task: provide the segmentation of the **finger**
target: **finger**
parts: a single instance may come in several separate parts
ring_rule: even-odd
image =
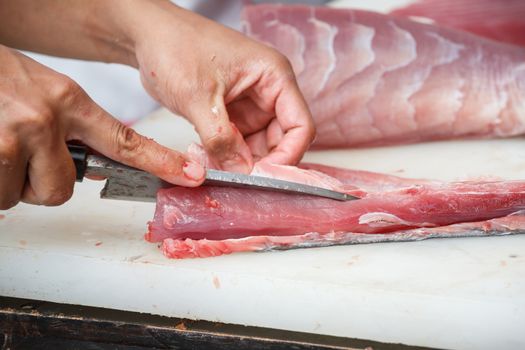
[[[104,176],[96,175],[92,175],[89,174],[85,175],[85,178],[87,178],[91,180],[98,181],[102,181],[106,179],[106,177]]]
[[[315,136],[315,130],[312,118],[309,110],[294,80],[287,82],[279,93],[276,99],[275,110],[277,119],[281,129],[284,134],[279,143],[265,159],[265,161],[278,164],[295,164],[299,162],[303,155],[309,147]]]
[[[284,135],[284,134],[277,120],[278,119],[273,119],[270,124],[266,128],[245,137],[246,142],[251,150],[254,160],[259,160],[267,156],[281,141]]]
[[[269,152],[267,141],[267,133],[266,128],[257,132],[246,137],[245,139],[251,151],[254,161],[257,161],[266,156]]]
[[[48,144],[44,143],[39,144],[38,148],[34,148],[33,152],[29,160],[27,171],[27,180],[21,200],[27,203],[40,205],[53,206],[60,205],[67,201],[72,196],[76,173],[73,161],[65,143],[60,140],[56,139]]]
[[[263,110],[253,101],[251,97],[246,97],[235,101],[227,105],[227,111],[231,121],[235,123],[239,130],[243,135],[247,135],[259,130],[265,129],[269,123],[275,116],[273,109],[269,112]]]
[[[221,169],[241,173],[249,173],[253,166],[253,161],[249,147],[245,142],[243,136],[233,123],[231,123],[221,95],[217,95],[208,101],[197,101],[189,106],[187,113],[188,119],[193,123],[200,137],[206,151],[213,160],[218,164]]]
[[[6,210],[16,205],[20,199],[25,181],[26,156],[22,154],[19,144],[15,141],[6,137],[0,137],[0,210]]]
[[[200,185],[204,181],[205,173],[204,168],[181,153],[162,146],[154,141],[136,133],[135,131],[121,123],[93,103],[89,118],[77,118],[74,128],[79,139],[89,146],[106,156],[121,163],[144,170],[174,184],[183,186],[192,187]]]
[[[267,129],[267,143],[269,151],[271,152],[282,143],[285,133],[282,128],[278,120],[277,119],[273,119],[270,123]]]

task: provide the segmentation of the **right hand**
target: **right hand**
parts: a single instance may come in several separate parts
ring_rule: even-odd
[[[111,116],[91,100],[85,92],[72,80],[38,63],[16,51],[0,45],[0,210],[6,210],[16,205],[19,201],[42,205],[60,205],[71,197],[76,176],[74,164],[65,141],[78,140],[110,158],[127,165],[145,170],[174,184],[191,187],[201,184],[205,173],[202,166],[192,161],[183,154],[164,147],[151,140],[136,133]]]

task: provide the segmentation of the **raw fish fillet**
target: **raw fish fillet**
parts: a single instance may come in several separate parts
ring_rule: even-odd
[[[394,15],[411,16],[421,18],[431,19],[440,25],[463,30],[482,36],[499,41],[518,45],[525,46],[525,1],[521,0],[419,0],[407,6],[397,9],[390,13]]]
[[[405,18],[363,11],[320,7],[263,4],[246,6],[243,11],[243,26],[246,34],[278,49],[290,59],[299,83],[314,117],[317,128],[317,137],[314,147],[323,148],[378,145],[453,138],[480,137],[508,137],[525,133],[525,48],[501,43],[464,32],[442,27],[415,22]]]
[[[398,231],[386,234],[364,234],[348,232],[334,232],[325,234],[315,233],[309,233],[291,236],[253,236],[236,239],[214,240],[203,239],[199,240],[185,239],[165,239],[160,247],[166,257],[175,259],[212,257],[237,252],[253,252],[321,247],[340,245],[387,242],[395,242],[421,240],[431,238],[470,237],[479,236],[525,234],[525,212],[518,212],[507,216],[486,221],[469,223],[463,223],[433,228],[422,228]]]
[[[170,257],[214,256],[237,251],[244,251],[344,244],[362,241],[415,239],[436,236],[466,235],[466,230],[493,234],[515,223],[518,229],[525,229],[525,222],[522,215],[507,216],[525,209],[525,181],[480,181],[447,183],[435,181],[413,180],[361,171],[355,171],[305,163],[297,172],[300,179],[306,171],[313,171],[336,177],[333,182],[337,187],[362,198],[356,201],[342,202],[321,198],[253,190],[204,186],[192,189],[179,187],[160,190],[158,194],[156,212],[145,239],[152,242],[163,242],[163,252]],[[503,221],[462,224],[467,226],[446,226],[460,223],[487,220],[506,217]],[[281,166],[274,166],[273,175],[280,178]],[[285,167],[285,176],[289,177],[293,167]]]

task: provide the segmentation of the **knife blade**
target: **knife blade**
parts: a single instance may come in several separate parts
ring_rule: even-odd
[[[121,164],[103,156],[89,153],[87,147],[80,145],[67,145],[74,161],[77,172],[77,181],[81,182],[86,175],[106,177],[106,183],[100,194],[101,198],[149,202],[155,202],[157,191],[162,188],[167,188],[176,186],[153,175],[141,170]],[[288,181],[265,177],[235,173],[207,168],[204,185],[222,186],[240,188],[248,188],[297,194],[309,195],[343,201],[354,200],[359,198],[344,193],[322,188]]]

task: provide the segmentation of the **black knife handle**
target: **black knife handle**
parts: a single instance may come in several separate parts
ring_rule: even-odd
[[[88,150],[86,146],[73,144],[67,144],[70,153],[74,162],[76,170],[76,182],[82,182],[86,171]]]

